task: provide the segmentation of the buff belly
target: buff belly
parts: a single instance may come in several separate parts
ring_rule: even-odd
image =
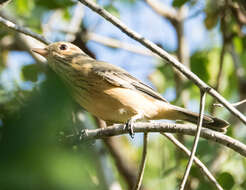
[[[95,92],[91,92],[87,95],[75,95],[75,98],[79,104],[87,110],[87,111],[109,123],[125,123],[129,119],[134,116],[140,114],[142,115],[142,119],[159,119],[171,117],[169,115],[170,110],[168,108],[168,103],[161,101],[155,99],[138,91],[133,90],[125,88],[113,87],[114,88],[109,88],[102,90],[102,89]]]

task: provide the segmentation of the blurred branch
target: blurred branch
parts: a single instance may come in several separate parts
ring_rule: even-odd
[[[123,178],[126,182],[129,190],[133,188],[137,179],[135,169],[132,163],[128,161],[125,155],[126,154],[123,154],[121,149],[119,149],[120,145],[119,144],[119,139],[111,138],[103,138],[103,140],[109,151],[115,162],[116,168],[117,166],[118,171]],[[100,129],[106,129],[107,126],[106,125],[104,121],[97,118],[96,119],[97,124]]]
[[[215,90],[219,92],[220,92],[220,86],[222,79],[222,75],[223,67],[224,59],[226,51],[225,52],[226,48],[225,36],[223,34],[224,38],[223,40],[222,49],[220,55],[219,69],[216,80]],[[215,108],[214,106],[211,106],[211,108],[210,112],[213,116],[215,112]],[[215,101],[215,99],[213,99],[212,104],[213,105],[214,105]],[[223,31],[222,33],[224,34]]]
[[[81,3],[78,2],[74,10],[74,12],[71,20],[68,27],[69,31],[72,31],[73,34],[67,33],[65,39],[67,40],[65,41],[70,41],[70,42],[74,40],[75,40],[76,36],[76,33],[80,31],[80,26],[83,20],[84,14],[84,8],[81,4]]]
[[[211,173],[205,165],[195,156],[194,159],[194,163],[198,166],[200,170],[209,180],[210,181],[213,183],[218,190],[223,190],[223,189],[219,184]],[[169,139],[173,144],[177,146],[177,148],[183,152],[187,155],[190,156],[191,152],[179,141],[171,134],[167,133],[160,133]]]
[[[148,56],[157,56],[154,54],[150,51],[148,49],[142,48],[138,46],[128,43],[122,42],[113,38],[111,38],[96,34],[97,33],[87,33],[86,37],[88,41],[89,40],[94,41],[101,44],[105,45],[109,47],[116,48],[120,48],[128,51],[131,52]]]
[[[135,184],[134,190],[139,190],[141,186],[143,178],[144,172],[145,167],[147,158],[147,151],[148,137],[148,133],[144,133],[143,142],[144,140],[143,144],[143,148],[142,157],[141,163],[139,169],[136,185]]]
[[[175,133],[179,133],[194,136],[196,132],[197,127],[193,126],[190,124],[179,124],[162,122],[160,123],[136,122],[138,123],[134,123],[134,132],[138,133],[143,132],[156,132],[160,133],[162,132]],[[201,137],[221,144],[237,152],[243,156],[246,157],[246,145],[237,140],[230,137],[221,133],[211,130],[210,129],[202,128],[201,131]],[[127,134],[130,132],[126,129],[122,129],[124,128],[124,124],[117,124],[119,125],[114,125],[106,128],[100,129],[86,130],[82,132],[81,137],[80,137],[83,142],[83,140],[92,139],[100,139],[112,136],[123,135],[123,134]]]
[[[236,116],[245,124],[246,124],[246,117],[240,112],[237,109],[230,105],[230,103],[216,91],[210,87],[196,75],[188,69],[172,56],[164,50],[152,42],[146,39],[136,32],[132,30],[129,28],[117,18],[102,8],[92,1],[88,0],[78,0],[82,3],[91,9],[96,12],[110,22],[120,29],[121,31],[125,33],[132,38],[136,40],[146,47],[152,51],[157,54],[170,64],[181,72],[189,79],[195,83],[199,88],[205,91],[206,91],[214,97],[222,104],[232,113]]]
[[[246,13],[242,8],[241,10],[239,2],[233,2],[233,1],[229,3],[230,9],[231,7],[232,12],[234,15],[237,21],[240,25],[245,25],[246,23]],[[245,5],[245,1],[244,3],[241,4],[244,5]]]
[[[219,92],[219,89],[222,78],[222,73],[224,60],[225,54],[226,51],[224,50],[226,49],[225,46],[226,46],[225,41],[222,46],[222,49],[220,55],[219,71],[217,77],[216,81],[217,81],[215,88],[215,90]]]
[[[200,101],[200,106],[199,117],[197,127],[195,138],[192,149],[190,156],[190,158],[185,171],[180,188],[180,190],[184,190],[185,189],[185,185],[187,181],[193,162],[197,148],[197,147],[199,140],[200,134],[202,127],[203,118],[204,114],[204,110],[206,101],[206,92],[201,90],[200,93],[201,94]]]
[[[0,8],[1,8],[10,2],[12,0],[0,0]]]
[[[43,37],[43,36],[33,32],[30,30],[21,26],[19,26],[16,24],[8,20],[3,18],[4,17],[0,17],[0,23],[8,28],[17,32],[19,32],[25,34],[34,38],[42,42],[47,45],[48,44],[51,42],[49,41]]]
[[[92,151],[94,151],[96,155],[97,153],[97,158],[94,159],[97,161],[98,161],[98,171],[101,176],[100,177],[100,181],[102,181],[101,185],[105,187],[105,189],[110,190],[116,190],[114,189],[120,190],[122,189],[119,182],[116,179],[113,170],[112,172],[113,169],[110,162],[108,162],[108,156],[105,145],[102,141],[97,141],[99,142],[94,142],[93,145]],[[75,116],[74,114],[74,119],[78,124],[82,124],[86,126],[85,127],[90,129],[94,129],[95,126],[89,121],[91,120],[85,120],[80,117],[81,112],[78,110],[81,110],[81,108],[78,104],[78,107]],[[105,122],[94,117],[98,126],[96,127],[106,127]],[[78,129],[75,129],[75,134],[79,134]]]
[[[176,10],[176,9],[172,8],[174,7],[169,7],[165,5],[158,0],[145,0],[145,1],[155,12],[164,17],[168,19],[172,22],[177,22],[180,18],[179,19],[178,14]]]

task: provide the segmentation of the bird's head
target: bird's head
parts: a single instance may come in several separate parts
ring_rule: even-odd
[[[79,54],[84,54],[84,52],[79,48],[71,43],[67,42],[56,42],[49,45],[44,48],[33,48],[32,51],[41,55],[47,59],[49,60],[56,59],[66,59],[71,58]]]

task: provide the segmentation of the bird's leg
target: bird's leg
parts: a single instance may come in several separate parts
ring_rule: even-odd
[[[126,123],[124,127],[124,129],[127,128],[129,132],[130,137],[133,139],[134,138],[134,134],[133,125],[136,120],[143,119],[143,114],[138,114],[134,116],[129,119]]]

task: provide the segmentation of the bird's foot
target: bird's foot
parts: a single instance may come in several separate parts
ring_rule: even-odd
[[[133,119],[129,119],[126,123],[124,127],[125,130],[126,128],[129,132],[130,137],[133,139],[135,134],[133,129],[134,121]]]

